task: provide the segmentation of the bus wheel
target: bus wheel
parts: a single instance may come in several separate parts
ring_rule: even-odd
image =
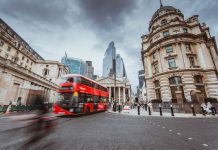
[[[90,108],[88,106],[86,109],[86,114],[90,114]]]

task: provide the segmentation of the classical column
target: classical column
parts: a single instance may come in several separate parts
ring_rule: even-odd
[[[115,101],[116,101],[115,92],[116,92],[115,89],[116,90],[114,86],[114,100]]]
[[[131,99],[130,94],[131,89],[129,88],[128,87],[128,92],[129,100],[130,102],[130,97]]]
[[[123,87],[123,98],[124,104],[126,102],[125,91],[125,87]]]
[[[120,104],[120,87],[118,87],[118,98]]]

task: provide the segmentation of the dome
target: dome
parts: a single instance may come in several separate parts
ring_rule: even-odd
[[[151,22],[157,17],[158,17],[158,15],[162,10],[171,11],[176,11],[177,9],[171,6],[161,6],[154,14],[152,17]]]

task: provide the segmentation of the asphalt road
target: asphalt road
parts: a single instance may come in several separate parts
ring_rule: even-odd
[[[37,149],[68,150],[202,150],[218,150],[218,119],[214,118],[170,118],[152,117],[132,116],[117,114],[112,114],[104,112],[86,116],[71,118],[59,118],[56,129],[39,141],[34,142],[30,145],[25,144],[31,136],[31,135],[27,127],[21,128],[29,123],[25,122],[18,122],[12,121],[7,118],[0,118],[0,149]]]

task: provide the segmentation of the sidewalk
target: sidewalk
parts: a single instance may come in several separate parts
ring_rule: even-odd
[[[175,117],[190,118],[203,118],[201,117],[206,118],[218,118],[218,115],[208,115],[204,116],[201,114],[196,114],[196,116],[192,116],[194,115],[190,113],[174,113],[174,116],[171,116],[171,113],[165,112],[164,111],[162,116],[160,116],[160,113],[158,112],[151,112],[151,115],[148,114],[148,111],[145,111],[145,110],[141,108],[140,111],[140,115],[138,115],[138,113],[137,109],[133,109],[128,112],[130,113],[125,113],[121,111],[120,113],[117,111],[115,112],[111,110],[108,110],[108,113],[112,113],[125,115],[134,116],[146,116],[151,117],[149,116],[154,117],[154,116],[156,117]]]

